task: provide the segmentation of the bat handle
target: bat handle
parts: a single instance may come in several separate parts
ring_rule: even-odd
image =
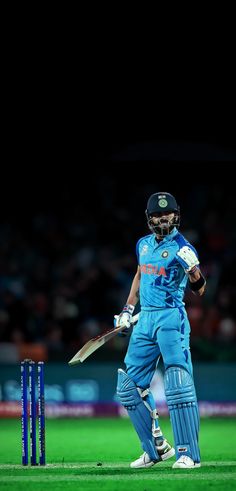
[[[132,325],[136,323],[137,322],[139,317],[139,313],[138,313],[133,316],[132,317],[131,323]],[[114,317],[116,320],[119,316],[120,315],[115,315]]]

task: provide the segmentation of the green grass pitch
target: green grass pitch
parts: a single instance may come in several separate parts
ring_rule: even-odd
[[[192,470],[172,470],[173,459],[158,464],[151,468],[137,470],[129,468],[129,463],[142,453],[138,439],[129,419],[106,419],[55,419],[46,421],[46,467],[21,467],[21,433],[20,420],[10,419],[0,420],[0,433],[1,437],[0,456],[0,489],[5,491],[20,490],[34,491],[41,490],[77,490],[94,491],[100,488],[104,491],[147,491],[165,489],[169,491],[176,490],[200,491],[207,489],[229,491],[236,489],[236,419],[201,419],[200,443],[202,460],[202,468]],[[163,431],[168,439],[173,442],[172,433],[169,420],[163,418],[160,422]]]

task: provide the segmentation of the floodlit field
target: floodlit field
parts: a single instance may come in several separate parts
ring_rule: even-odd
[[[44,490],[97,490],[101,488],[104,491],[147,491],[165,489],[169,491],[185,489],[189,491],[210,489],[227,491],[236,489],[236,419],[202,419],[200,440],[202,459],[202,468],[193,470],[175,470],[171,468],[174,458],[148,469],[133,470],[129,468],[129,463],[142,453],[138,439],[128,419],[66,419],[50,420],[46,421],[46,454],[47,466],[43,468],[37,467],[22,468],[21,463],[21,437],[20,420],[0,420],[0,434],[1,438],[0,457],[0,489],[6,490],[25,490],[29,491]],[[173,442],[170,424],[168,419],[163,419],[161,426],[169,440]]]

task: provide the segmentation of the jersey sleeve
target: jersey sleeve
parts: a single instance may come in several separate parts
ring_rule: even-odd
[[[140,263],[140,255],[139,250],[140,250],[139,246],[142,239],[139,239],[136,245],[136,251],[137,261],[139,265]]]

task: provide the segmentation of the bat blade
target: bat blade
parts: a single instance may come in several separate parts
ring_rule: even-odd
[[[88,341],[68,363],[70,365],[74,365],[80,363],[81,363],[95,351],[108,341],[114,337],[117,333],[121,332],[124,328],[125,327],[118,327],[118,328],[110,330]]]
[[[81,363],[87,358],[95,351],[115,336],[120,332],[121,332],[126,328],[119,326],[121,327],[113,328],[93,338],[86,343],[75,355],[68,363],[70,366],[75,365]],[[138,319],[138,314],[136,314],[132,319],[132,324],[134,324]]]

